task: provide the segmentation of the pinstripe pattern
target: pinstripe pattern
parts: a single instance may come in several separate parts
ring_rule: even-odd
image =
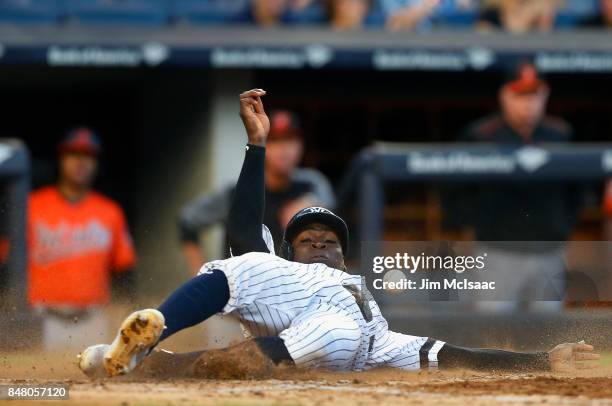
[[[264,336],[280,336],[297,366],[318,367],[336,370],[363,370],[385,365],[410,370],[420,369],[422,359],[424,368],[437,368],[437,353],[444,343],[432,340],[426,349],[421,351],[429,339],[391,332],[379,308],[362,284],[361,277],[328,267],[322,264],[304,264],[291,262],[267,253],[249,253],[244,255],[205,264],[200,272],[212,269],[220,269],[226,274],[230,288],[230,298],[222,313],[236,315],[241,322],[246,335],[251,337]],[[355,296],[345,287],[352,285],[351,290],[360,292],[369,300],[364,304],[370,308],[366,319]]]

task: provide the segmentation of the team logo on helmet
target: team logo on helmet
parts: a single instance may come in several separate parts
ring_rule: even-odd
[[[303,210],[303,213],[320,213],[333,214],[331,211],[325,208],[321,207],[308,207]]]

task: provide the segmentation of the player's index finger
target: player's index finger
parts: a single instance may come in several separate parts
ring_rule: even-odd
[[[252,89],[248,91],[246,91],[240,94],[240,98],[256,97],[265,95],[267,93],[262,89]]]
[[[591,345],[582,342],[575,344],[575,349],[579,351],[593,351],[594,347]]]

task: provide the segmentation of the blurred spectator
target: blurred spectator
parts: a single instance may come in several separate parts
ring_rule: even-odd
[[[479,255],[487,252],[487,272],[499,279],[507,276],[503,284],[505,293],[526,301],[536,301],[544,295],[546,289],[552,288],[557,295],[562,294],[564,283],[564,262],[563,253],[564,243],[570,237],[577,218],[582,198],[582,192],[580,186],[567,183],[540,181],[536,183],[513,182],[501,183],[497,182],[481,183],[464,190],[464,194],[445,200],[459,212],[452,213],[453,220],[473,227],[476,239],[480,242],[478,247]],[[549,92],[549,86],[538,74],[534,65],[530,63],[522,63],[512,72],[499,91],[501,112],[485,118],[468,127],[462,141],[495,143],[513,146],[524,146],[542,143],[565,143],[570,141],[572,134],[570,127],[565,121],[545,115]],[[517,303],[486,303],[482,303],[485,309],[515,310]],[[561,308],[561,302],[557,300],[534,303],[541,310],[555,310]],[[543,158],[537,150],[527,150],[525,160]]]
[[[133,293],[133,275],[130,271],[135,263],[135,254],[123,212],[119,205],[91,188],[97,171],[100,146],[98,138],[88,128],[77,128],[69,133],[59,146],[59,178],[57,184],[34,191],[30,197],[28,221],[29,267],[29,301],[43,316],[43,341],[47,349],[62,347],[81,347],[89,342],[104,341],[107,328],[105,315],[101,307],[109,302],[112,281],[118,289],[116,293],[126,299]]]
[[[267,27],[273,26],[280,23],[284,18],[288,12],[299,13],[314,3],[319,3],[324,7],[332,27],[342,30],[360,28],[368,12],[371,0],[253,0],[253,15],[257,23],[262,26]]]
[[[430,18],[435,13],[436,9],[440,6],[441,0],[381,0],[382,8],[386,18],[386,25],[388,29],[395,31],[412,31],[426,26],[431,24]]]
[[[253,14],[256,21],[260,26],[269,27],[279,23],[290,2],[289,0],[253,0]]]
[[[599,28],[612,29],[612,0],[600,0],[600,13],[582,22],[579,26],[586,28]]]
[[[524,33],[533,31],[548,32],[552,30],[554,26],[556,11],[560,4],[560,0],[492,0],[484,2],[482,12],[479,18],[477,28],[484,30],[494,30],[498,29],[513,33]]]
[[[417,31],[431,28],[433,24],[433,19],[442,14],[449,15],[454,13],[471,9],[473,5],[473,0],[379,0],[386,19],[386,25],[389,30],[396,31]]]
[[[325,176],[315,169],[297,168],[301,160],[303,151],[302,131],[294,114],[287,111],[276,111],[271,113],[271,126],[266,151],[265,181],[266,185],[264,222],[270,230],[274,240],[275,247],[280,247],[284,227],[292,216],[302,208],[315,205],[331,208],[335,205],[335,199],[331,186]],[[184,251],[191,270],[196,273],[205,261],[199,242],[199,234],[206,227],[213,224],[226,221],[229,212],[234,186],[224,189],[212,195],[201,196],[186,206],[181,212],[179,224]]]
[[[371,0],[325,0],[325,3],[332,28],[343,30],[356,29],[361,28],[369,10],[370,6]]]
[[[283,19],[287,12],[291,12],[298,13],[304,10],[313,3],[320,1],[321,0],[252,0],[252,11],[254,19],[260,26],[269,27],[279,24]]]

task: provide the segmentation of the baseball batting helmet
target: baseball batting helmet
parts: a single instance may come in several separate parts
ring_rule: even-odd
[[[348,242],[349,238],[348,227],[343,219],[326,208],[320,207],[308,207],[301,210],[294,215],[288,223],[286,227],[280,249],[280,256],[289,260],[293,260],[293,249],[291,243],[296,236],[310,225],[316,223],[324,224],[334,231],[338,238],[342,249],[343,255],[346,256],[348,249]]]

